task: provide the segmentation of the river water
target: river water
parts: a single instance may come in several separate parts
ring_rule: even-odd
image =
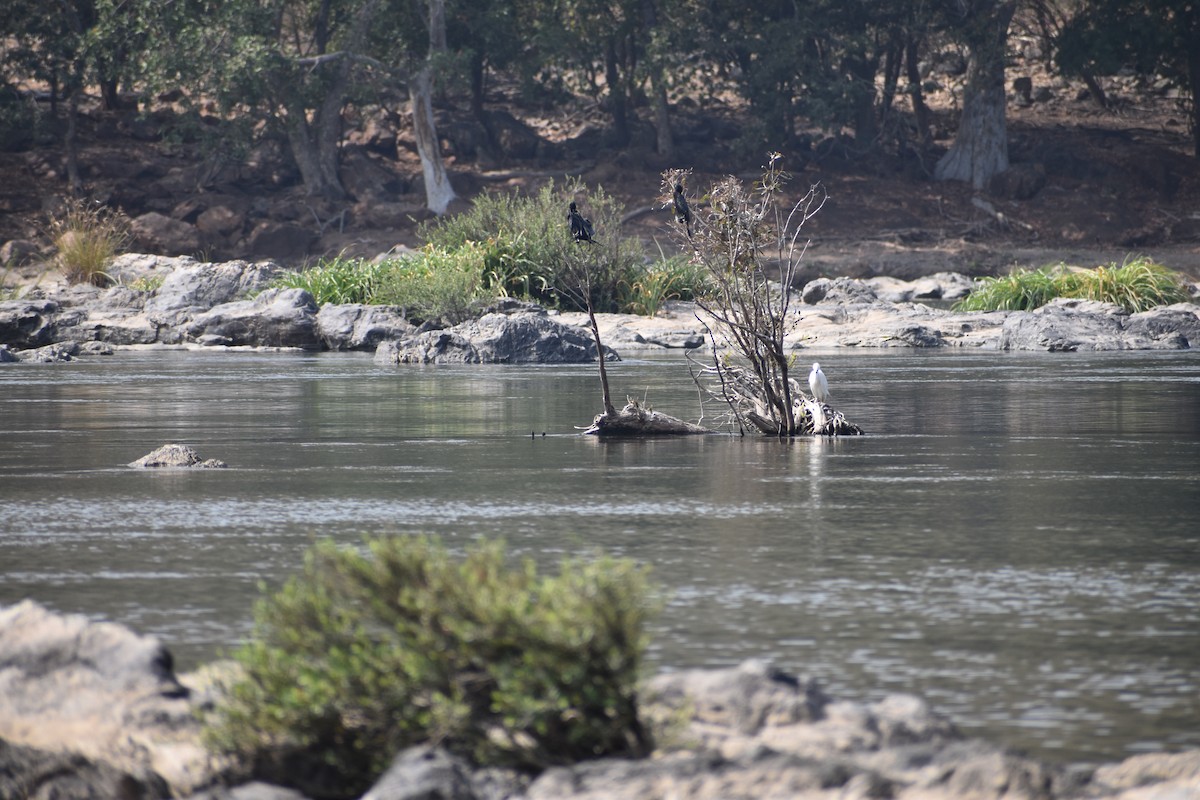
[[[296,570],[305,547],[318,535],[354,543],[365,533],[436,532],[457,548],[480,536],[503,536],[512,550],[546,564],[596,548],[650,564],[669,598],[653,629],[652,668],[729,665],[755,656],[816,679],[834,696],[870,701],[892,691],[918,692],[965,730],[1052,759],[1114,759],[1149,750],[1200,746],[1200,353],[1068,354],[841,351],[820,354],[837,406],[869,436],[788,442],[729,436],[607,443],[578,435],[600,406],[595,367],[379,367],[364,355],[150,350],[52,365],[7,365],[0,369],[0,605],[29,597],[58,610],[115,620],[164,639],[183,671],[227,652],[248,632],[259,581],[275,584]],[[692,421],[701,413],[686,364],[679,353],[630,358],[609,368],[614,392]],[[184,442],[231,465],[227,470],[143,471],[124,466],[166,442]]]

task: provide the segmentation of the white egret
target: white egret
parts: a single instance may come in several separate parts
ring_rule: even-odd
[[[831,398],[827,380],[818,363],[814,362],[808,380],[810,389],[812,394],[817,401],[821,403],[827,403]]]

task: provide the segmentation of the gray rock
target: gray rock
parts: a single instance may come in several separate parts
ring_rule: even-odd
[[[135,245],[150,252],[166,254],[195,253],[200,249],[201,244],[198,232],[194,226],[156,212],[149,212],[133,219],[130,225],[131,232]]]
[[[1183,337],[1182,348],[1177,349],[1200,347],[1200,306],[1192,303],[1181,303],[1160,307],[1130,315],[1125,326],[1127,334],[1132,337],[1143,337],[1153,342],[1175,342],[1177,337]]]
[[[60,304],[52,299],[34,300],[20,299],[0,303],[0,341],[15,348],[27,348],[44,346],[53,342],[55,337],[55,323],[61,308]]]
[[[879,298],[872,287],[864,281],[843,277],[833,279],[821,278],[808,282],[804,287],[801,294],[802,302],[809,305],[815,305],[819,303],[875,303]]]
[[[0,363],[15,363],[19,361],[18,357],[10,350],[7,344],[0,344]]]
[[[128,285],[140,279],[163,278],[176,269],[199,266],[198,261],[188,256],[177,257],[143,253],[125,253],[117,256],[105,271],[116,283]]]
[[[257,781],[237,786],[212,788],[189,796],[184,800],[307,800],[306,796],[296,790]]]
[[[112,622],[94,622],[81,615],[60,615],[28,600],[0,609],[0,737],[12,744],[56,754],[77,754],[87,761],[70,763],[86,779],[93,761],[132,776],[133,784],[118,777],[119,785],[156,786],[164,781],[176,797],[213,782],[215,765],[200,743],[200,725],[186,689],[173,673],[171,655],[158,639],[140,635]],[[71,795],[82,797],[126,797],[104,791],[110,772],[104,770],[91,794]],[[149,796],[164,797],[169,794],[159,791]]]
[[[188,338],[205,345],[301,348],[309,350],[321,349],[322,344],[317,325],[317,307],[313,298],[305,289],[268,289],[251,300],[237,301],[219,305],[195,317],[185,328]]]
[[[245,216],[224,205],[216,205],[200,213],[196,221],[196,227],[203,233],[211,237],[226,237],[241,231],[245,224]]]
[[[747,734],[756,734],[767,726],[819,719],[829,698],[822,693],[814,681],[797,679],[760,661],[747,661],[735,668],[718,670],[696,669],[664,674],[651,679],[646,686],[646,701],[676,708],[688,708],[696,721],[725,727]]]
[[[478,800],[472,788],[469,767],[463,760],[451,755],[441,748],[432,746],[420,746],[409,748],[400,752],[383,775],[360,800]]]
[[[397,307],[356,304],[328,304],[321,306],[317,314],[317,328],[319,337],[326,348],[333,351],[354,350],[375,350],[382,341],[399,339],[415,334],[415,327],[404,318],[402,310]]]
[[[587,363],[596,360],[595,344],[590,335],[576,327],[563,324],[542,313],[520,312],[514,314],[492,313],[449,329],[425,332],[399,342],[382,342],[376,350],[375,362],[382,364],[411,363]],[[606,347],[605,360],[620,360],[615,352]]]
[[[27,363],[51,363],[68,362],[74,359],[80,352],[80,343],[75,341],[66,341],[22,351],[16,354],[19,361]]]
[[[271,280],[282,270],[272,262],[249,263],[242,261],[231,261],[222,263],[198,263],[177,267],[167,274],[162,284],[146,303],[145,311],[151,322],[166,326],[177,326],[216,306],[243,298],[252,293],[266,289]]]
[[[1128,315],[1119,306],[1086,300],[1071,300],[1059,298],[1029,312],[1013,313],[1005,320],[999,341],[999,348],[1003,350],[1047,350],[1053,352],[1093,351],[1129,349],[1124,337],[1124,323]]]
[[[0,248],[0,266],[10,267],[21,266],[31,263],[37,259],[40,253],[38,245],[32,241],[20,239],[6,241]]]
[[[127,466],[138,468],[184,468],[188,467],[209,468],[223,468],[227,466],[224,462],[214,459],[202,459],[198,453],[190,446],[172,443],[164,445]]]
[[[103,762],[97,762],[78,754],[61,752],[50,752],[11,744],[0,738],[0,798],[41,798],[57,800],[150,800],[169,796],[169,788],[158,775],[135,775]]]

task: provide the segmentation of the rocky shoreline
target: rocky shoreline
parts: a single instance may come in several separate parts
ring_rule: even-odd
[[[431,745],[398,752],[390,768],[364,796],[364,800],[641,800],[690,797],[700,800],[843,798],[1118,798],[1122,800],[1180,800],[1200,794],[1200,750],[1140,755],[1111,764],[1050,764],[959,734],[952,723],[915,696],[894,693],[873,704],[829,697],[815,683],[752,661],[733,668],[661,673],[644,682],[640,712],[659,733],[657,749],[646,759],[599,759],[530,776],[499,769],[475,769],[454,755]],[[253,781],[239,766],[208,754],[202,743],[199,714],[212,705],[228,663],[217,663],[185,676],[173,673],[171,654],[160,641],[113,623],[56,613],[28,600],[0,609],[0,798],[86,799],[305,800],[296,790]]]
[[[401,308],[354,304],[318,306],[305,290],[268,288],[283,268],[272,262],[201,263],[189,258],[131,254],[118,257],[108,272],[116,283],[105,290],[89,285],[32,287],[21,297],[0,302],[0,361],[61,361],[133,346],[226,347],[373,352],[377,363],[581,363],[595,360],[595,348],[582,314],[552,312],[535,305],[506,299],[479,310],[479,317],[455,326],[411,325]],[[969,292],[971,280],[957,273],[941,273],[909,282],[890,278],[820,278],[807,283],[794,309],[794,321],[786,341],[790,349],[853,347],[957,347],[990,350],[1076,351],[1095,350],[1180,350],[1200,344],[1200,305],[1186,302],[1131,315],[1115,305],[1092,301],[1059,299],[1033,311],[957,312],[944,307]],[[703,347],[708,340],[704,315],[693,303],[671,302],[654,317],[614,314],[598,315],[606,359],[618,359],[621,352]]]

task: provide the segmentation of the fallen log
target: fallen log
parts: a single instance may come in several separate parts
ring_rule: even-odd
[[[584,434],[607,438],[669,436],[707,434],[715,432],[701,426],[687,422],[643,407],[635,400],[630,399],[620,411],[613,413],[605,413],[597,415],[590,426],[583,430]]]

